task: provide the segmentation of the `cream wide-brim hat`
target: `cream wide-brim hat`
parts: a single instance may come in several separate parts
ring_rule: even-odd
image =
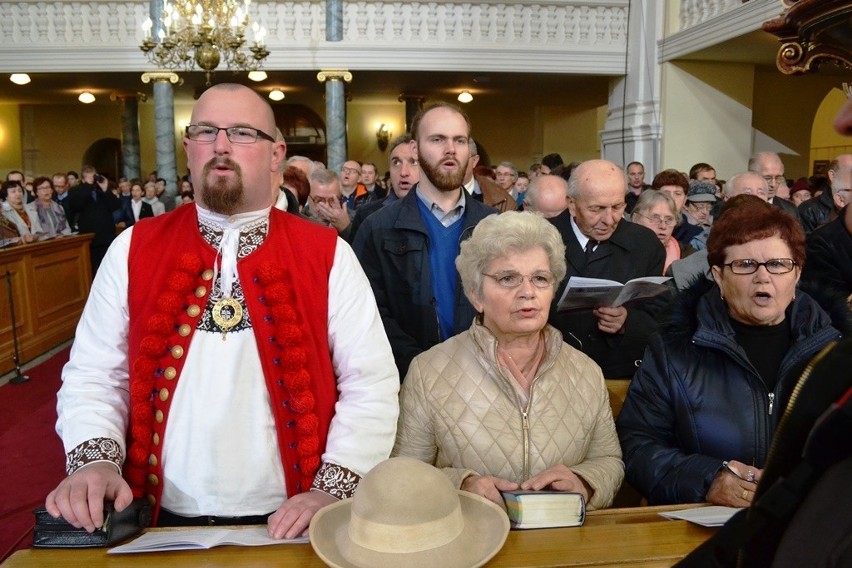
[[[311,545],[319,557],[332,568],[379,568],[404,566],[408,568],[475,568],[483,565],[500,551],[509,533],[509,521],[506,513],[501,507],[482,497],[455,488],[444,474],[435,468],[418,460],[399,457],[380,463],[363,478],[353,498],[347,499],[321,509],[313,518],[309,531]]]

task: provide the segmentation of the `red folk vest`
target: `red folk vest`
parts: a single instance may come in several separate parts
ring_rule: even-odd
[[[327,333],[329,276],[333,263],[337,233],[273,208],[270,213],[268,236],[252,254],[238,260],[237,269],[254,332],[277,429],[282,462],[289,496],[309,490],[319,466],[338,394],[329,351]],[[180,380],[186,353],[211,292],[215,251],[200,235],[195,205],[185,205],[166,215],[144,220],[134,225],[128,260],[129,281],[128,294],[129,311],[130,419],[124,475],[137,498],[146,495],[154,507],[156,524],[162,490],[162,447],[172,398]]]

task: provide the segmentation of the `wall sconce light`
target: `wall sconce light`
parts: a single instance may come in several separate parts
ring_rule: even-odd
[[[382,122],[379,126],[376,132],[377,142],[379,150],[384,151],[387,149],[390,139],[392,135],[392,131],[390,126]]]
[[[29,75],[25,73],[15,73],[10,75],[10,81],[18,85],[25,85],[31,82]]]
[[[269,93],[268,97],[272,100],[277,102],[283,100],[285,97],[285,93],[279,89],[274,89]]]
[[[78,100],[82,103],[89,104],[95,101],[95,97],[92,93],[88,91],[84,91],[78,96]]]
[[[260,70],[257,70],[248,72],[248,78],[255,82],[259,82],[263,81],[267,79],[267,72]]]
[[[462,103],[468,103],[472,101],[473,97],[469,91],[465,90],[458,95],[457,100]]]

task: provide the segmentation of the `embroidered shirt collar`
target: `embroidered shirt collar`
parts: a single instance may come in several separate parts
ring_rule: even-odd
[[[218,245],[211,243],[217,250],[217,255],[213,266],[215,283],[221,271],[221,291],[223,297],[232,297],[234,283],[238,281],[237,266],[237,260],[240,250],[240,236],[241,230],[247,230],[254,226],[267,224],[271,206],[261,210],[235,214],[229,216],[209,211],[196,204],[199,224],[213,228],[216,232],[221,231],[222,235]]]

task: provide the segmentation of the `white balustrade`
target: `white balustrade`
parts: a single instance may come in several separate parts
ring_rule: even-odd
[[[628,0],[456,1],[345,1],[342,42],[325,42],[325,4],[322,0],[289,2],[254,0],[249,17],[267,27],[266,45],[272,53],[265,66],[271,69],[311,69],[332,66],[356,69],[490,69],[510,71],[615,72],[623,65],[627,44]],[[142,23],[149,15],[148,0],[112,1],[2,1],[0,7],[0,72],[24,68],[30,71],[109,70],[120,71],[146,69],[146,59],[138,48],[143,38]]]

